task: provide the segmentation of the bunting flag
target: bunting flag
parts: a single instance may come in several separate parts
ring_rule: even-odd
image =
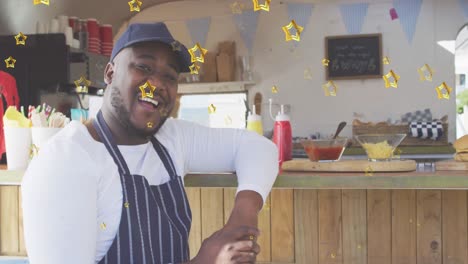
[[[459,0],[459,4],[460,4],[462,10],[463,10],[465,17],[468,17],[468,0]]]
[[[417,23],[418,18],[421,8],[422,0],[393,0],[393,4],[398,14],[400,22],[405,33],[408,41],[411,45],[413,39]]]
[[[258,17],[259,13],[252,10],[248,10],[238,14],[234,14],[234,20],[242,38],[250,54],[251,54],[253,50],[257,27],[258,21]]]
[[[359,34],[361,33],[364,22],[367,15],[368,7],[369,3],[358,3],[356,4],[344,4],[340,5],[341,16],[342,16],[344,23],[349,34]]]
[[[287,3],[287,8],[289,19],[289,21],[294,20],[295,20],[296,24],[304,28],[303,32],[301,34],[301,39],[307,29],[307,25],[311,16],[314,6],[314,4],[310,3]],[[294,45],[296,46],[300,43],[296,41],[293,41]]]
[[[186,21],[186,25],[189,31],[191,38],[192,42],[192,46],[198,43],[204,48],[206,44],[206,40],[209,29],[211,22],[211,17],[205,17],[203,18],[199,18],[191,19]]]

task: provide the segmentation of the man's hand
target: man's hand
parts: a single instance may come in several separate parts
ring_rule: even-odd
[[[244,226],[227,229],[225,227],[215,233],[203,241],[200,250],[195,258],[188,263],[191,264],[226,264],[249,263],[255,263],[256,255],[259,253],[260,249],[255,240],[246,240],[241,238],[254,236],[255,237],[259,235],[259,230],[256,228]]]
[[[258,213],[261,209],[263,202],[261,195],[256,192],[247,190],[237,193],[233,210],[225,226],[208,238],[204,240],[198,254],[193,260],[188,263],[193,264],[223,264],[246,263],[255,263],[256,257],[260,251],[260,248],[256,241],[259,234],[257,227],[258,223]]]

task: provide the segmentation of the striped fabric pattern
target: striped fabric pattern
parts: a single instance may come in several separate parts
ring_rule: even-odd
[[[177,175],[174,165],[166,148],[154,137],[151,140],[155,150],[158,154],[170,176],[170,180],[166,183],[161,185],[150,185],[144,176],[131,174],[126,163],[112,137],[110,130],[105,122],[101,112],[99,112],[94,123],[100,137],[118,167],[121,181],[123,194],[122,215],[118,232],[107,254],[99,263],[106,264],[161,264],[185,262],[189,260],[188,236],[190,231],[191,221],[191,212],[181,177]]]

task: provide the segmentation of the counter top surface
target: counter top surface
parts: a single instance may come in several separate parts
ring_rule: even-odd
[[[274,185],[274,188],[321,189],[468,189],[468,171],[433,171],[433,167],[429,166],[426,168],[418,168],[418,171],[412,172],[384,173],[375,173],[370,176],[366,176],[365,173],[327,173],[305,172],[294,172],[284,171],[280,173]],[[212,174],[200,173],[192,173],[185,176],[185,185],[188,187],[237,187],[237,180],[235,174],[231,173],[216,173]],[[12,171],[4,169],[0,171],[0,185],[20,185],[24,171]]]

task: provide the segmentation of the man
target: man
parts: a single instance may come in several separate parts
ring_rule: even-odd
[[[85,124],[74,121],[55,136],[30,163],[22,184],[25,241],[31,264],[135,263],[191,263],[198,264],[221,263],[253,263],[260,249],[256,242],[257,230],[257,214],[270,190],[278,172],[276,147],[267,139],[245,130],[208,128],[181,120],[167,119],[176,100],[178,73],[188,71],[190,57],[186,48],[175,41],[163,23],[130,25],[116,43],[104,75],[107,85],[101,110],[95,119]],[[195,259],[189,260],[188,237],[191,221],[190,209],[183,186],[182,176],[191,171],[236,171],[239,184],[234,207],[227,224],[204,241]]]

